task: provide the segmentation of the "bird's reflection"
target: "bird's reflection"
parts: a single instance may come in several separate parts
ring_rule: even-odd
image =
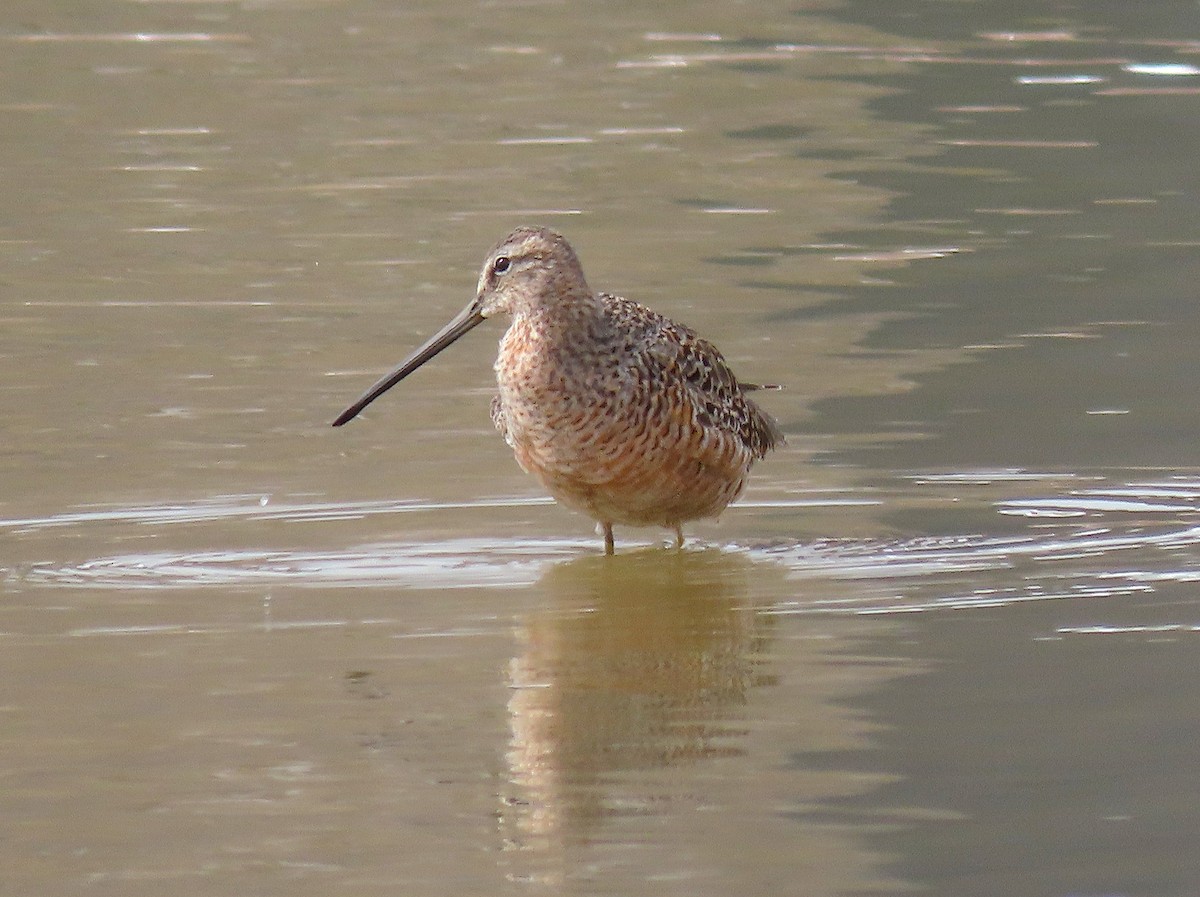
[[[768,637],[766,619],[754,611],[751,584],[764,576],[764,568],[738,555],[714,551],[667,552],[656,550],[602,558],[583,558],[554,568],[539,584],[546,594],[541,610],[524,621],[518,632],[520,648],[509,669],[511,738],[507,758],[511,788],[501,812],[506,843],[515,848],[551,848],[589,841],[602,820],[616,815],[650,813],[662,794],[639,794],[637,787],[613,787],[635,771],[681,765],[741,752],[745,706],[752,690],[770,682],[763,654]],[[765,576],[780,576],[767,564]]]

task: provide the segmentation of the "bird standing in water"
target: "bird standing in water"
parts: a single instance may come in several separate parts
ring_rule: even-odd
[[[483,264],[475,299],[437,333],[367,391],[332,423],[336,427],[346,423],[382,394],[484,320],[503,313],[512,320],[500,343],[495,368],[500,394],[492,401],[492,419],[525,471],[534,475],[557,500],[594,518],[604,534],[606,555],[614,553],[613,525],[660,526],[674,531],[676,548],[683,546],[683,522],[716,516],[742,493],[752,464],[784,440],[779,427],[746,393],[759,387],[739,382],[716,347],[686,328],[633,301],[590,289],[573,249],[562,236],[545,228],[519,227],[495,246]]]

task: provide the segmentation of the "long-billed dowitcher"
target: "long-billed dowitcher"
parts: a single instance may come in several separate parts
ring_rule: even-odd
[[[683,545],[682,523],[717,515],[742,493],[750,467],[784,439],[775,421],[745,394],[759,387],[739,382],[716,347],[690,330],[633,301],[590,289],[573,249],[562,236],[545,228],[519,227],[490,251],[479,277],[476,297],[454,318],[337,417],[335,428],[356,417],[367,405],[484,320],[501,313],[511,316],[495,364],[500,394],[492,401],[491,417],[525,471],[534,474],[557,500],[592,517],[603,531],[606,554],[614,553],[613,525],[660,526],[673,530],[677,549]]]

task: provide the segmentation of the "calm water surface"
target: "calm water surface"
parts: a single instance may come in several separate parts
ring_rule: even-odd
[[[1196,366],[1200,230],[1193,148],[1200,142],[1200,14],[1193,3],[631,4],[149,3],[82,8],[72,3],[20,3],[0,19],[3,168],[0,507],[0,849],[6,894],[113,894],[1194,895],[1200,887],[1200,717],[1191,685],[1200,671],[1200,366]],[[711,336],[745,377],[787,386],[764,399],[790,437],[721,521],[693,525],[685,552],[664,552],[658,532],[618,530],[618,557],[605,559],[587,521],[546,501],[492,430],[487,415],[496,327],[479,329],[341,431],[327,423],[377,375],[467,302],[486,248],[519,222],[553,225],[575,243],[593,285],[642,300]]]

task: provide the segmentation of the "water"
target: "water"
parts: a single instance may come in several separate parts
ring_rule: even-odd
[[[0,487],[2,891],[15,893],[710,894],[1195,894],[1196,709],[1200,501],[1194,284],[1200,243],[1193,171],[1200,36],[1191,5],[858,3],[797,11],[782,4],[606,4],[603,11],[546,4],[196,4],[148,2],[80,12],[75,4],[30,4],[3,29],[4,196]],[[683,554],[662,551],[663,533],[617,529],[618,556],[605,560],[588,522],[546,501],[491,429],[487,410],[496,327],[481,327],[340,431],[327,424],[364,386],[465,304],[486,248],[517,223],[546,223],[568,234],[593,285],[641,300],[712,337],[744,377],[786,385],[763,398],[790,436],[722,520],[691,525]]]

